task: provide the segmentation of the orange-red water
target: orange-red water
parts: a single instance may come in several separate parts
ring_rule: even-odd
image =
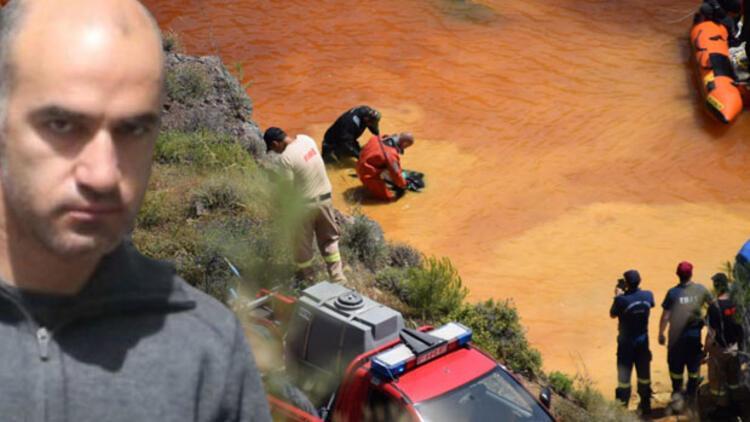
[[[615,384],[615,322],[607,318],[615,280],[625,269],[638,268],[644,278],[643,287],[654,290],[658,303],[675,280],[673,272],[678,260],[691,260],[696,266],[696,278],[705,282],[750,234],[749,113],[730,127],[720,127],[706,117],[694,88],[687,36],[691,22],[687,16],[698,0],[455,1],[449,0],[309,1],[147,0],[163,27],[176,29],[191,54],[218,54],[228,63],[241,63],[255,104],[254,118],[264,127],[274,125],[320,138],[326,127],[345,109],[365,102],[383,111],[383,131],[411,130],[419,142],[404,156],[405,166],[428,173],[429,189],[386,206],[364,205],[363,211],[382,223],[390,238],[411,243],[430,254],[449,256],[459,269],[473,299],[514,298],[533,344],[542,351],[546,368],[569,372],[584,371],[609,395]],[[664,349],[655,343],[658,309],[651,321],[654,378],[658,389],[666,390],[668,381]],[[332,170],[338,206],[347,207],[342,193],[358,184],[349,170]]]

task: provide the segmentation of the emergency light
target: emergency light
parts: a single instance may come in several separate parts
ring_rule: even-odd
[[[416,354],[406,341],[371,358],[371,371],[380,377],[393,379],[407,371],[465,345],[471,340],[472,334],[471,329],[457,322],[450,322],[437,329],[425,333],[435,339],[433,344]]]

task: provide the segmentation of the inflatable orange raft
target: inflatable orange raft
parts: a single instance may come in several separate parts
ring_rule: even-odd
[[[729,56],[728,30],[725,26],[710,20],[705,20],[694,25],[690,33],[690,37],[698,73],[699,81],[706,106],[710,114],[723,123],[731,123],[743,109],[743,89],[739,87],[735,80],[734,71]]]

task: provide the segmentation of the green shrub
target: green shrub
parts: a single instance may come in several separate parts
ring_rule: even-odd
[[[439,318],[459,308],[468,293],[467,289],[462,285],[462,281],[457,271],[448,258],[439,259],[432,257],[425,259],[421,266],[409,268],[403,281],[403,289],[406,302],[423,319],[430,319]]]
[[[552,410],[557,419],[562,422],[584,422],[595,421],[588,412],[573,401],[562,399],[552,399]]]
[[[382,230],[378,224],[372,220],[361,214],[357,214],[353,218],[352,224],[344,224],[342,228],[342,233],[340,241],[340,246],[344,261],[349,263],[360,262],[368,269],[374,272],[386,265],[388,260],[388,250]]]
[[[416,249],[409,245],[402,243],[389,243],[388,246],[390,266],[403,268],[416,267],[422,264],[422,254]]]
[[[145,197],[137,218],[137,226],[141,228],[147,228],[159,225],[166,222],[179,218],[181,213],[180,208],[180,204],[175,201],[167,192],[163,191],[149,190]]]
[[[445,319],[458,321],[473,329],[473,341],[481,348],[491,354],[496,358],[503,361],[513,370],[532,378],[540,373],[542,360],[539,352],[528,344],[523,327],[521,325],[517,311],[511,301],[495,301],[491,299],[484,302],[469,305],[465,304],[449,314]]]
[[[210,258],[212,251],[207,250],[200,233],[196,228],[195,224],[187,224],[183,221],[178,223],[171,222],[147,229],[137,229],[133,235],[133,241],[141,252],[150,257],[172,262],[175,266],[178,274],[192,285],[196,286],[203,281],[205,264]],[[223,295],[217,295],[218,299],[223,299]]]
[[[289,286],[294,274],[294,268],[292,256],[287,243],[279,236],[277,231],[271,224],[233,218],[226,218],[211,222],[201,229],[201,233],[209,247],[215,249],[222,258],[227,258],[235,265],[242,275],[241,280],[235,280],[241,284],[240,288],[246,291],[254,292],[261,288],[267,288],[280,285]]]
[[[186,103],[196,102],[205,96],[209,89],[211,82],[210,78],[205,69],[198,64],[192,63],[187,63],[178,65],[169,69],[166,76],[166,88],[168,97],[175,101]]]
[[[228,136],[205,131],[191,133],[177,132],[163,132],[159,137],[156,144],[154,158],[156,162],[164,164],[177,164],[188,165],[202,170],[211,169],[226,169],[239,167],[248,168],[255,168],[255,164],[252,158],[241,146]]]
[[[554,391],[563,396],[567,396],[571,393],[573,386],[573,381],[570,377],[563,373],[558,371],[552,371],[548,376],[549,381],[550,385]]]
[[[572,410],[570,415],[559,415],[561,420],[570,421],[588,421],[592,420],[596,421],[629,422],[635,422],[640,419],[617,402],[605,398],[595,387],[592,381],[586,377],[578,376],[571,394],[573,400],[587,413],[583,415],[580,409]]]
[[[407,300],[404,288],[404,281],[407,277],[408,268],[391,267],[387,267],[375,274],[375,284],[379,287],[391,293],[404,302]]]
[[[250,207],[255,191],[261,191],[257,188],[249,184],[246,175],[240,172],[236,172],[229,174],[210,175],[191,193],[190,204],[190,216],[200,216],[207,212],[220,212],[237,213]]]

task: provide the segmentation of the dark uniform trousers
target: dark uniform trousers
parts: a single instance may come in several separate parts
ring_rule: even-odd
[[[361,151],[361,148],[356,139],[344,138],[342,139],[338,139],[334,141],[328,140],[324,140],[322,144],[322,150],[321,154],[326,162],[331,162],[337,159],[342,160],[347,157],[358,159]]]
[[[618,375],[618,386],[616,390],[616,398],[626,405],[629,401],[632,390],[630,381],[633,365],[636,369],[638,386],[637,391],[641,401],[641,407],[650,406],[651,389],[650,374],[650,363],[652,356],[649,347],[648,337],[646,333],[637,337],[633,338],[626,337],[622,338],[618,338],[617,361]]]
[[[667,359],[672,383],[673,393],[681,393],[684,382],[684,371],[687,367],[688,377],[686,392],[689,399],[695,397],[700,379],[700,366],[702,358],[702,348],[700,338],[700,331],[696,330],[692,330],[682,334],[674,343],[669,346]]]
[[[706,344],[706,348],[709,354],[708,359],[708,375],[710,391],[714,396],[718,405],[723,406],[728,404],[732,401],[736,401],[738,392],[741,386],[740,380],[741,368],[738,351],[734,343],[734,350],[729,347],[721,347],[715,340],[711,340]]]

